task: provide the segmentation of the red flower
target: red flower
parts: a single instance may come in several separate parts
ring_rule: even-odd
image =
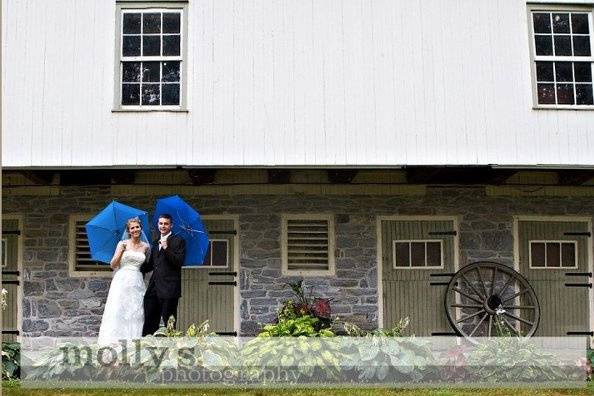
[[[315,298],[313,304],[313,311],[316,316],[322,318],[330,318],[331,314],[330,301],[329,299],[321,298]]]

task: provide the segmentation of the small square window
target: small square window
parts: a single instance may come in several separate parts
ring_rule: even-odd
[[[529,241],[530,251],[530,268],[535,269],[554,269],[577,268],[577,241]]]
[[[399,240],[393,242],[393,263],[395,269],[412,268],[422,269],[427,268],[439,268],[443,266],[442,240],[415,240],[405,241]]]

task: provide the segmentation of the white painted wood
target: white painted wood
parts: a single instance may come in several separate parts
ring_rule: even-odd
[[[186,64],[188,112],[112,112],[114,89],[115,2],[96,0],[6,0],[3,16],[3,165],[7,167],[162,166],[394,166],[410,164],[594,165],[594,111],[533,110],[527,7],[525,0],[498,0],[488,1],[456,0],[370,1],[198,0],[188,3],[188,50]]]

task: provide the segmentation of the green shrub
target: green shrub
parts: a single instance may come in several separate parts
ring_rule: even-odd
[[[21,348],[20,343],[16,342],[2,342],[2,380],[9,380],[21,377],[20,376],[20,352]]]

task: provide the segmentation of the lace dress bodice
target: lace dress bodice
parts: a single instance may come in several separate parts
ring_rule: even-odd
[[[139,252],[130,250],[124,250],[120,263],[120,269],[139,270],[146,258],[145,254],[143,252]]]

